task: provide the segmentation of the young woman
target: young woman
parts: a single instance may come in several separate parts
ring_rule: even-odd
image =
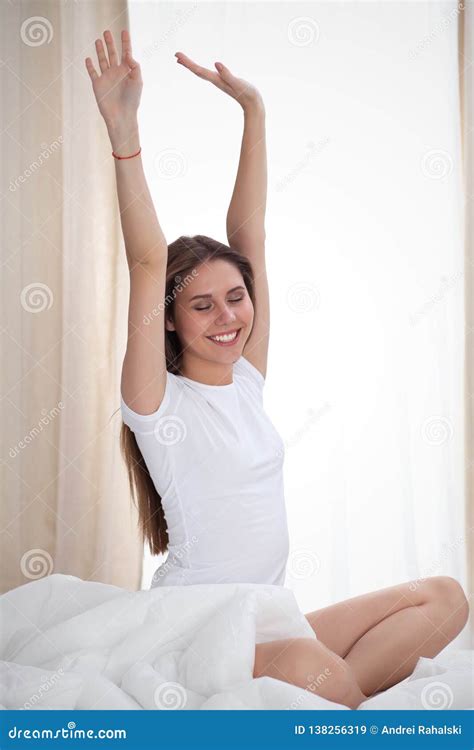
[[[263,409],[263,398],[269,338],[269,297],[265,258],[266,156],[264,104],[258,90],[215,62],[216,72],[197,65],[181,52],[176,52],[177,62],[235,99],[243,111],[244,130],[238,172],[226,222],[228,246],[204,235],[182,236],[168,246],[156,215],[141,162],[137,112],[142,89],[141,66],[133,59],[129,32],[122,30],[120,60],[110,30],[95,42],[100,75],[89,57],[85,61],[100,112],[104,118],[113,150],[122,227],[130,276],[128,339],[121,380],[122,450],[128,469],[132,496],[137,504],[142,531],[153,555],[168,551],[167,561],[156,571],[152,586],[204,583],[244,582],[283,585],[289,546],[282,478],[283,442]],[[436,576],[380,589],[309,613],[305,616],[318,637],[268,642],[256,645],[254,677],[268,675],[301,687],[355,709],[362,701],[409,676],[420,656],[434,657],[464,628],[470,610],[461,585],[449,576]]]

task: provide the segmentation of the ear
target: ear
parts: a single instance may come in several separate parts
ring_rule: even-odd
[[[174,331],[176,330],[173,322],[167,315],[165,318],[165,329],[169,331]]]

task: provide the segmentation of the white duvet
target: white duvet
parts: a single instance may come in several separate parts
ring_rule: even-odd
[[[253,679],[255,643],[290,637],[316,637],[289,589],[269,585],[231,584],[160,587],[134,592],[61,574],[55,574],[21,586],[0,597],[0,708],[7,709],[155,709],[161,710],[218,709],[326,709],[349,710],[346,706],[325,700],[311,692],[268,677]],[[432,659],[420,658],[412,675],[402,682],[364,702],[359,709],[473,709],[473,652],[458,649]]]

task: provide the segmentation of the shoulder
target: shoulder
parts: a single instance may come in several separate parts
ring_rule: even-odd
[[[233,372],[236,384],[243,383],[257,396],[260,402],[262,400],[263,390],[265,383],[265,379],[260,371],[248,360],[243,355],[233,364]]]
[[[166,376],[166,384],[164,394],[160,404],[154,412],[145,415],[135,412],[124,400],[122,394],[120,398],[122,419],[125,424],[134,432],[139,433],[153,433],[159,420],[167,414],[174,413],[182,397],[183,391],[183,383],[180,377],[167,371]]]

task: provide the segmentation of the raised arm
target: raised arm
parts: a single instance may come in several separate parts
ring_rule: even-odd
[[[218,73],[198,65],[181,52],[176,52],[177,62],[183,65],[200,77],[212,83],[237,101],[242,107],[244,118],[244,128],[237,176],[227,215],[226,224],[228,243],[248,258],[252,265],[255,277],[255,293],[256,301],[254,322],[251,335],[244,346],[243,355],[266,377],[270,324],[270,312],[268,284],[265,261],[265,221],[267,186],[267,171],[265,121],[265,110],[262,97],[253,85],[234,76],[226,66],[218,62],[214,63]]]
[[[98,106],[106,124],[114,155],[133,158],[114,159],[121,222],[130,276],[130,291],[127,346],[122,371],[121,393],[128,407],[141,414],[153,413],[161,403],[166,383],[165,332],[163,313],[153,314],[159,301],[165,298],[167,255],[167,243],[159,223],[145,177],[140,153],[136,155],[140,148],[137,113],[143,84],[139,65],[132,57],[130,36],[128,30],[122,30],[122,55],[119,61],[111,31],[104,31],[108,57],[101,39],[96,40],[96,48],[101,74],[97,73],[90,57],[85,60]]]
[[[244,252],[250,253],[254,260],[260,260],[260,256],[264,254],[265,232],[265,220],[267,189],[267,169],[265,123],[265,111],[263,103],[256,99],[243,107],[244,125],[238,169],[234,188],[227,215],[226,226],[229,244]]]

